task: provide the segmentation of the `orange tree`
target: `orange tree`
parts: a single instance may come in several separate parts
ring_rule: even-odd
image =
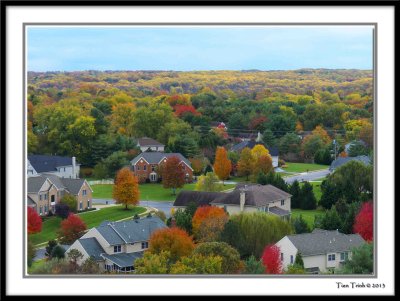
[[[212,236],[211,232],[217,233],[223,230],[224,226],[228,219],[227,215],[223,208],[221,208],[214,206],[201,206],[196,210],[194,215],[192,219],[192,226],[193,232],[197,238],[201,238],[201,240],[205,241],[209,240],[208,237]]]
[[[180,159],[174,156],[169,158],[168,158],[164,164],[162,166],[162,179],[163,187],[166,188],[172,188],[172,190],[174,195],[176,194],[176,190],[177,188],[181,188],[184,186],[185,180],[185,174],[183,169],[181,165],[180,166],[181,161]]]
[[[118,204],[124,204],[127,211],[129,204],[133,205],[137,205],[139,201],[139,195],[140,197],[138,179],[128,167],[120,169],[117,174],[115,179],[115,183],[113,189],[112,195]]]
[[[187,233],[187,232],[177,227],[170,228],[165,228],[154,231],[151,236],[149,242],[149,247],[148,252],[155,254],[161,254],[164,250],[169,252],[170,259],[173,263],[185,256],[189,256],[192,252],[194,248],[194,244],[192,239]]]
[[[232,167],[232,163],[231,162],[228,158],[226,149],[223,147],[217,147],[215,158],[215,161],[213,166],[214,168],[214,172],[216,173],[220,180],[224,181],[225,180],[229,177]]]

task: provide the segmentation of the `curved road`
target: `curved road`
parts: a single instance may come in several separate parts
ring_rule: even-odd
[[[290,184],[296,180],[300,182],[305,181],[310,181],[325,177],[330,173],[329,169],[326,169],[317,171],[309,172],[304,172],[293,176],[285,177],[284,179],[286,183]]]

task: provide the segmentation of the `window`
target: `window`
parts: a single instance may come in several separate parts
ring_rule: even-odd
[[[90,200],[88,200],[87,204],[88,204],[87,208],[90,208]]]
[[[328,261],[335,261],[335,254],[329,254],[328,257]]]
[[[65,173],[66,170],[64,166],[63,170]]]
[[[145,171],[147,170],[147,166],[145,164],[143,167],[144,172]]]
[[[39,214],[42,215],[42,206],[40,206],[39,209]]]
[[[340,253],[340,261],[344,261],[348,259],[348,252],[344,252]]]
[[[290,263],[293,264],[293,255],[290,255]]]
[[[83,190],[82,193],[83,196],[86,196],[87,195],[87,191],[85,190]]]
[[[148,248],[148,242],[142,242],[141,246],[142,244],[142,249],[144,249]]]
[[[42,195],[41,194],[39,196],[41,202],[42,198]]]
[[[81,211],[83,209],[83,205],[82,201],[80,201],[79,208]]]
[[[281,261],[284,261],[284,255],[285,254],[281,253]]]
[[[285,204],[285,200],[281,200],[281,206],[284,206]]]
[[[138,171],[140,170],[140,166],[139,165],[137,166],[136,167]]]
[[[156,167],[154,166],[156,165],[152,165],[151,168],[151,169],[154,173]]]
[[[47,194],[44,195],[44,200],[47,200]]]
[[[114,247],[114,253],[121,253],[121,245],[117,245],[115,246]]]

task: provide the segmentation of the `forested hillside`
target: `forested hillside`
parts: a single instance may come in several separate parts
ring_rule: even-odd
[[[216,146],[229,146],[236,142],[240,136],[261,133],[267,146],[278,146],[283,158],[295,161],[312,161],[331,150],[333,138],[338,141],[338,152],[342,151],[345,143],[357,139],[364,140],[367,149],[362,149],[361,153],[370,152],[373,142],[373,82],[371,70],[348,70],[302,69],[293,71],[259,71],[255,70],[183,72],[167,71],[97,71],[28,73],[28,153],[76,156],[79,162],[90,167],[111,156],[131,158],[137,153],[135,139],[144,136],[151,137],[165,144],[167,151],[180,152],[189,158],[206,156],[212,162]],[[227,127],[217,125],[223,121]]]

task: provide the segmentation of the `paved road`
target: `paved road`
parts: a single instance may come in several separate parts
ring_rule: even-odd
[[[330,173],[329,169],[325,169],[323,170],[311,172],[306,172],[293,176],[285,177],[284,180],[288,183],[290,184],[296,180],[300,182],[303,181],[310,181],[325,177],[326,176]]]
[[[45,247],[41,247],[43,248],[36,249],[36,254],[34,258],[33,257],[33,261],[36,261],[46,258],[45,254],[46,252]],[[67,250],[68,249],[70,245],[60,245],[65,249],[63,250]]]

